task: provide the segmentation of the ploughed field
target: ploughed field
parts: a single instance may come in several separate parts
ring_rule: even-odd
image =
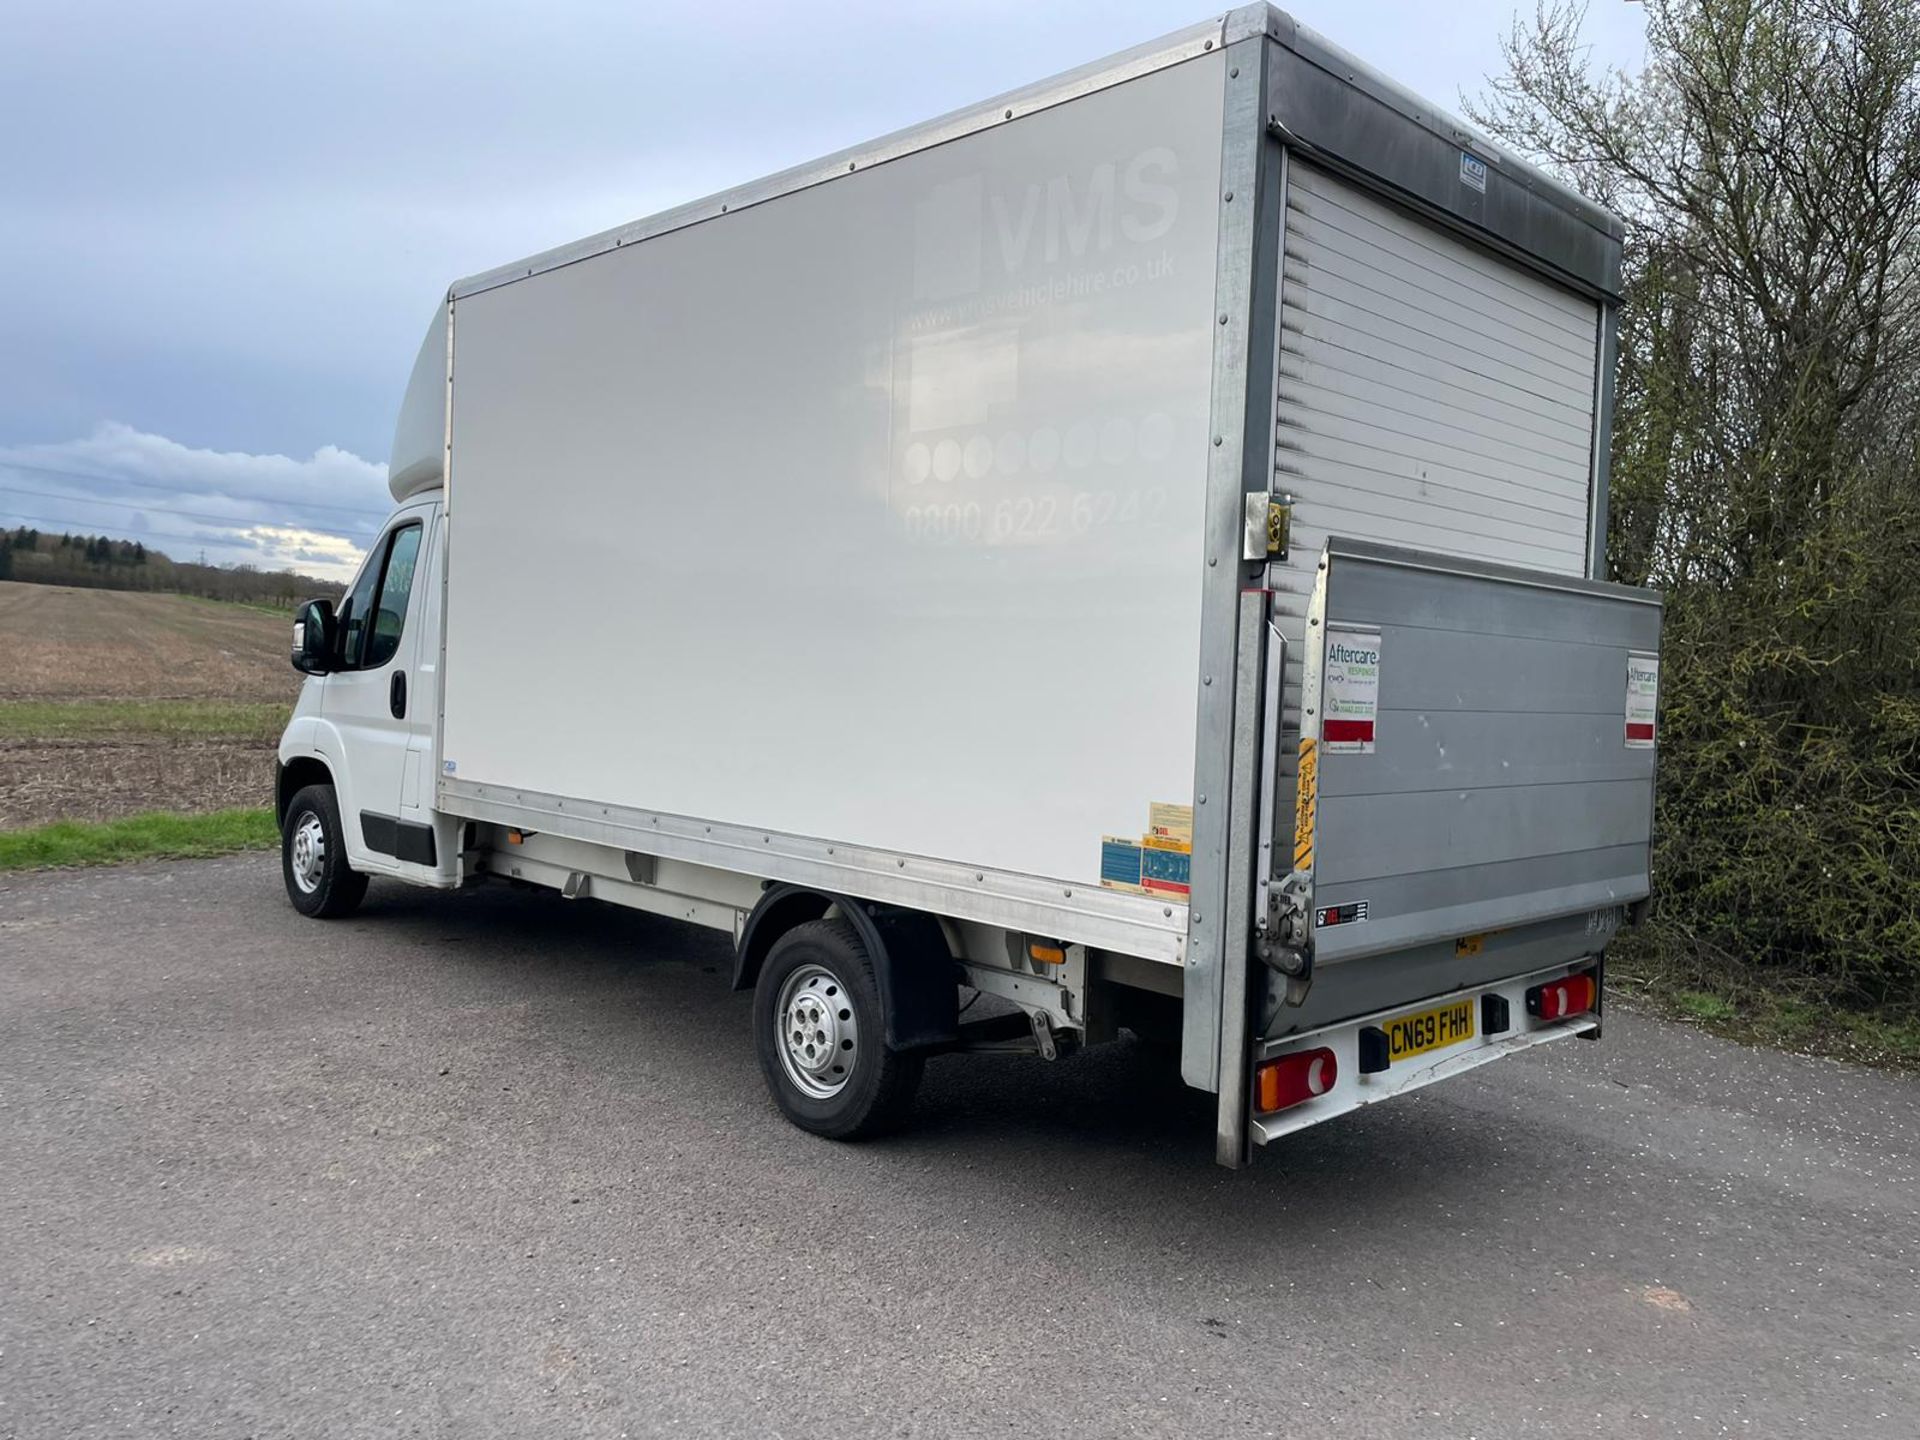
[[[287,663],[290,617],[267,609],[187,597],[0,582],[0,831],[62,820],[102,820],[151,811],[206,812],[271,804],[274,747],[300,680]]]

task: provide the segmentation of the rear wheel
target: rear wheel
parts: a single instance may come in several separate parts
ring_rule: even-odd
[[[302,914],[315,918],[336,918],[352,913],[364,897],[369,879],[349,868],[335,790],[329,785],[312,785],[299,790],[288,807],[282,826],[283,875],[289,900]]]
[[[754,1006],[756,1049],[766,1082],[782,1112],[799,1127],[833,1139],[858,1139],[884,1132],[903,1121],[924,1069],[923,1055],[891,1051],[885,1044],[886,1027],[872,960],[852,926],[842,920],[821,920],[796,926],[773,945],[757,982]]]

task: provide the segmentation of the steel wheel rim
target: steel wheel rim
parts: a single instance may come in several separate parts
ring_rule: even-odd
[[[317,890],[323,878],[326,858],[326,837],[323,822],[318,814],[310,811],[302,816],[292,834],[289,853],[290,869],[295,884],[303,894],[312,894]]]
[[[859,1053],[860,1040],[857,1017],[847,987],[832,971],[816,963],[798,967],[782,984],[774,1009],[775,1037],[784,1073],[797,1089],[811,1098],[829,1099],[839,1094],[851,1080]]]

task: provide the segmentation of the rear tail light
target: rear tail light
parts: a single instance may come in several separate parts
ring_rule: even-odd
[[[1269,1113],[1289,1108],[1326,1093],[1332,1089],[1338,1077],[1337,1061],[1333,1050],[1322,1047],[1264,1062],[1255,1071],[1256,1109],[1262,1113]]]
[[[1593,1009],[1597,996],[1596,978],[1590,973],[1582,973],[1530,988],[1526,993],[1526,1008],[1529,1015],[1546,1020],[1559,1020],[1586,1013]]]

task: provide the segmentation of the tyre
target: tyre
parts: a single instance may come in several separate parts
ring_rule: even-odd
[[[852,1140],[880,1134],[903,1121],[924,1070],[924,1055],[891,1051],[885,1043],[886,1027],[873,963],[853,926],[842,920],[821,920],[798,925],[773,945],[758,979],[753,1008],[756,1050],[765,1079],[779,1108],[797,1126],[828,1138]]]
[[[366,893],[368,878],[350,869],[335,790],[329,785],[313,785],[300,790],[289,805],[282,827],[283,876],[289,900],[297,910],[308,917],[328,919],[348,915],[356,909]]]

